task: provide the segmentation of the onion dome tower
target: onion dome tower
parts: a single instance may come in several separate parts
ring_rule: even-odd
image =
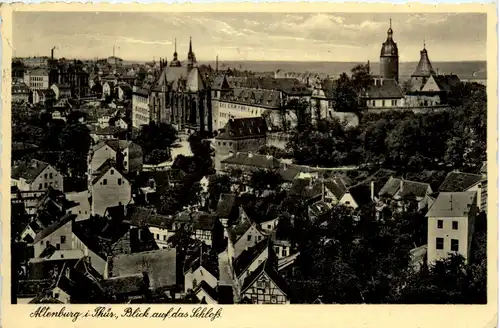
[[[420,60],[415,70],[411,76],[413,78],[419,77],[423,78],[427,78],[431,76],[431,75],[435,75],[435,72],[429,59],[427,49],[426,51],[425,45],[425,41],[424,43],[424,47],[420,52]]]
[[[383,79],[393,79],[398,81],[399,76],[399,57],[397,45],[393,39],[392,20],[390,20],[390,26],[387,32],[387,39],[382,45],[380,57],[380,74]]]
[[[175,38],[174,47],[173,60],[170,62],[170,66],[173,67],[181,67],[181,63],[178,59],[178,55],[176,47],[176,40]]]

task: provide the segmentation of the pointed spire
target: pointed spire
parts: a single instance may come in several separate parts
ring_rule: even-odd
[[[174,53],[177,53],[177,49],[176,44],[177,46],[176,39],[177,38],[174,38]]]
[[[189,48],[189,53],[192,53],[192,39],[190,35]]]
[[[425,38],[423,40],[423,49],[425,50],[426,49],[426,45]]]

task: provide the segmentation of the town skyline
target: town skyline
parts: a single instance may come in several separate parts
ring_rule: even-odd
[[[411,14],[389,13],[372,14],[342,13],[311,13],[307,14],[265,13],[202,13],[116,13],[109,12],[93,13],[66,13],[62,15],[51,12],[17,12],[13,17],[14,33],[14,57],[49,56],[51,47],[56,46],[56,57],[77,58],[104,58],[113,55],[113,45],[117,56],[130,61],[148,61],[154,58],[165,58],[170,62],[174,48],[174,40],[177,39],[177,51],[181,60],[185,61],[190,37],[193,41],[193,48],[199,62],[214,61],[218,54],[219,61],[288,61],[333,62],[353,62],[378,61],[380,45],[385,39],[390,19],[394,33],[394,38],[400,50],[400,62],[418,61],[424,42],[432,60],[437,62],[460,61],[486,61],[486,14]],[[31,26],[28,31],[21,26]]]

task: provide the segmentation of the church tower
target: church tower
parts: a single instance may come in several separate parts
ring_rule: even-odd
[[[397,45],[393,39],[392,20],[390,20],[390,26],[387,32],[387,39],[382,45],[380,59],[380,74],[383,79],[393,79],[398,81],[399,76],[399,58]]]
[[[178,59],[178,55],[176,47],[176,40],[175,38],[174,44],[174,48],[173,59],[170,63],[170,66],[173,67],[181,67],[181,63]]]
[[[189,69],[193,68],[196,64],[196,58],[194,53],[192,49],[192,41],[190,36],[189,47],[189,51],[187,56],[188,62],[188,67]]]
[[[411,76],[412,78],[415,77],[419,77],[428,78],[432,75],[435,75],[435,72],[429,59],[428,54],[428,53],[425,46],[425,41],[424,44],[423,48],[420,52],[420,60],[415,70]]]

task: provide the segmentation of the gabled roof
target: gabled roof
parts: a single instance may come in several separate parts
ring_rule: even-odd
[[[215,301],[218,301],[218,295],[217,291],[213,288],[204,280],[202,280],[198,285],[193,292],[196,294],[200,291],[203,290]]]
[[[281,103],[280,92],[276,90],[253,89],[247,88],[234,88],[229,92],[221,94],[220,101],[223,102],[238,103],[248,105],[266,108],[274,109],[278,109],[281,107]]]
[[[78,216],[70,213],[66,214],[57,221],[53,223],[46,228],[41,231],[36,235],[33,243],[37,243],[57,230],[67,223],[72,221],[73,220]]]
[[[236,195],[234,194],[221,194],[220,198],[218,202],[216,212],[219,217],[224,218],[229,218],[236,202]]]
[[[465,191],[470,188],[477,184],[482,180],[482,176],[477,174],[467,173],[454,171],[449,173],[448,174],[443,182],[438,189],[439,191],[448,192],[456,192]]]
[[[207,249],[202,251],[195,251],[195,254],[189,259],[186,262],[184,273],[186,273],[190,270],[194,273],[198,268],[202,267],[206,269],[211,275],[217,279],[219,278],[219,264],[218,257],[213,254],[207,254]],[[203,254],[199,253],[203,252]]]
[[[330,210],[331,209],[330,205],[325,202],[320,200],[321,201],[318,201],[309,206],[310,209],[313,215],[318,216],[320,216],[324,214]]]
[[[450,92],[452,87],[453,87],[461,83],[461,82],[458,76],[454,74],[449,74],[445,75],[437,75],[433,76],[434,79],[439,87],[441,91],[448,92]]]
[[[139,293],[149,286],[145,286],[145,281],[143,273],[137,273],[126,276],[112,277],[103,281],[104,289],[106,292],[112,295],[122,294]]]
[[[247,220],[244,220],[244,221],[231,228],[227,228],[229,238],[230,238],[233,243],[236,243],[239,239],[253,224]]]
[[[240,277],[244,272],[255,260],[262,253],[267,250],[269,253],[269,255],[273,253],[269,251],[271,242],[269,238],[265,238],[254,246],[250,248],[243,251],[234,261],[233,265],[234,271],[237,277]]]
[[[177,272],[176,265],[177,253],[176,248],[170,248],[151,251],[127,254],[121,254],[109,259],[110,277],[126,276],[146,272],[148,275],[151,289],[156,289],[176,285],[176,276]]]
[[[156,214],[154,210],[149,208],[139,207],[130,207],[127,212],[127,217],[132,225],[139,226],[139,227],[146,226],[153,226],[170,230],[174,221],[173,217],[157,214]]]
[[[291,195],[307,199],[311,199],[322,196],[323,187],[321,181],[317,180],[316,181],[312,178],[298,178],[293,180],[291,188],[289,192]]]
[[[267,125],[265,119],[261,117],[252,117],[248,118],[229,119],[225,126],[220,134],[215,137],[216,140],[229,140],[251,138],[265,137],[267,130]]]
[[[344,195],[347,190],[346,186],[341,179],[337,177],[333,177],[328,179],[324,181],[324,185],[326,189],[327,189],[338,199],[339,199]]]
[[[372,202],[371,195],[371,189],[370,185],[360,184],[359,184],[349,188],[347,192],[350,194],[355,201],[358,206],[361,206],[369,204]]]
[[[282,292],[286,295],[288,295],[288,286],[286,282],[282,276],[278,272],[274,266],[273,261],[268,259],[264,261],[261,265],[246,278],[241,289],[242,294],[255,283],[256,280],[264,274],[268,276]]]
[[[473,191],[468,192],[440,192],[438,196],[427,212],[426,217],[467,217],[473,208],[476,204],[477,200],[477,193]]]
[[[391,177],[382,188],[379,193],[380,196],[387,196],[392,197],[396,196],[403,197],[409,195],[413,195],[417,197],[424,197],[427,195],[427,191],[430,187],[429,183],[423,183],[419,182],[400,179]]]
[[[187,91],[192,92],[196,92],[201,91],[205,89],[205,86],[203,80],[197,67],[193,67],[195,68],[192,68],[188,75],[186,83],[186,87]]]
[[[403,92],[396,80],[389,79],[385,79],[376,84],[374,84],[368,88],[368,89],[362,97],[366,99],[399,99],[404,97]]]
[[[22,162],[18,165],[12,168],[11,177],[14,179],[18,179],[23,178],[29,183],[36,179],[45,169],[49,164],[32,158],[30,162]]]

